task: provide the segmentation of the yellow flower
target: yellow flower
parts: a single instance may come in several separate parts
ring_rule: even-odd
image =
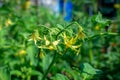
[[[31,1],[29,0],[27,0],[22,6],[23,9],[29,9],[31,4]]]
[[[119,7],[120,9],[120,4],[114,4],[114,7],[118,9]]]
[[[65,44],[67,48],[73,46],[71,45],[75,44],[76,41],[75,38],[72,37],[70,40],[66,40],[65,43]]]
[[[35,30],[34,34],[33,32],[32,35],[31,34],[30,39],[27,41],[32,41],[33,40],[35,44],[35,46],[38,40],[41,40],[40,36],[39,38],[39,34],[38,30]]]
[[[39,46],[37,47],[40,48],[52,50],[55,50],[57,45],[59,44],[60,40],[57,40],[52,42],[47,39],[45,35],[44,37],[45,43],[45,45]]]
[[[21,55],[26,55],[26,51],[24,50],[22,50],[18,53]]]
[[[73,38],[73,37],[70,39],[67,37],[65,33],[64,32],[63,40],[64,38],[64,43],[66,47],[67,48],[65,49],[70,48],[75,51],[78,56],[79,50],[77,49],[81,47],[81,43],[80,45],[75,45],[76,42],[78,38],[78,36],[77,36]]]
[[[73,50],[78,48],[82,45],[78,45],[76,46],[71,46],[71,50],[72,48]]]
[[[40,52],[39,56],[41,59],[45,57],[44,53],[41,51]]]
[[[31,4],[31,1],[29,0],[28,1],[27,0],[25,4],[27,9],[28,8],[29,8]]]
[[[57,40],[52,43],[54,45],[52,46],[57,46],[60,41],[61,40]]]
[[[95,28],[95,30],[100,30],[100,26],[96,25]]]
[[[66,48],[73,48],[71,49],[75,48],[74,49],[78,47],[73,45],[76,43],[77,39],[77,37],[73,38],[73,37],[69,40],[70,39],[66,36],[65,32],[63,38],[64,39],[64,43],[66,46]]]
[[[16,56],[25,56],[27,54],[26,50],[21,50],[14,55]]]
[[[78,32],[76,36],[76,37],[81,39],[84,40],[86,36],[83,31],[83,29],[84,28],[80,27]]]
[[[12,23],[12,22],[9,18],[5,23],[6,28],[7,27],[13,24]]]
[[[49,45],[50,43],[50,42],[46,37],[46,35],[45,37],[44,35],[45,45]]]
[[[55,50],[55,47],[52,45],[51,45],[46,48],[50,50]]]
[[[77,41],[73,39],[75,38],[71,38],[70,41],[64,32],[63,40],[64,38],[64,43],[66,46],[66,48],[68,48],[72,46],[72,45]]]

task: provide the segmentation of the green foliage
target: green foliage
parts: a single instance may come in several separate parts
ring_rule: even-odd
[[[8,71],[2,68],[0,68],[0,80],[10,80],[10,76],[8,72],[6,72]]]
[[[52,80],[69,80],[67,77],[61,74],[56,74],[55,77],[54,76]]]
[[[81,64],[81,70],[84,74],[85,73],[89,75],[93,75],[98,74],[101,72],[99,70],[95,69],[89,64],[87,63],[83,63],[85,64]]]
[[[101,74],[102,72],[100,70],[93,68],[90,64],[86,63],[84,63],[80,65],[81,71],[83,78],[83,80],[89,79],[92,78],[93,75]]]
[[[55,15],[50,13],[50,11],[45,8],[41,7],[41,8],[38,7],[39,10],[36,9],[36,6],[32,6],[29,8],[23,9],[23,4],[27,1],[19,2],[13,0],[13,2],[8,0],[4,5],[5,6],[0,7],[0,54],[0,80],[9,80],[10,78],[13,80],[104,80],[102,79],[109,80],[118,80],[120,79],[119,74],[120,74],[119,70],[120,60],[119,62],[120,55],[119,57],[120,49],[120,43],[119,41],[120,37],[117,30],[119,25],[119,24],[114,23],[113,25],[112,21],[103,18],[101,14],[96,15],[89,17],[84,15],[84,13],[79,14],[79,12],[75,15],[79,18],[77,22],[66,22],[62,20],[61,16],[59,17],[55,16]],[[105,51],[105,43],[106,45],[108,41],[108,48],[106,53]],[[108,32],[104,31],[106,26],[109,26]],[[6,5],[10,2],[10,7]],[[17,8],[14,4],[18,4]]]
[[[93,23],[94,22],[96,22],[102,27],[109,26],[111,22],[110,20],[104,19],[102,18],[102,14],[101,13],[97,13],[99,14],[92,18]]]

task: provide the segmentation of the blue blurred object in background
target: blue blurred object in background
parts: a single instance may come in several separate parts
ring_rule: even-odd
[[[64,12],[64,0],[59,0],[58,4],[59,2],[59,10],[60,14],[63,14]]]
[[[66,14],[64,18],[65,20],[69,22],[70,21],[72,21],[72,11],[73,5],[71,0],[67,0],[65,6],[65,14]]]

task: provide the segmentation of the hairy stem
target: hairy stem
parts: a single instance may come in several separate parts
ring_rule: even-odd
[[[120,36],[120,34],[118,33],[106,32],[108,33],[100,33],[86,38],[88,40],[90,40],[96,37],[101,36],[109,35],[110,36]]]

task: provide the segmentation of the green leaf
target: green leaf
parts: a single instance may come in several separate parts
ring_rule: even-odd
[[[62,25],[58,24],[57,23],[57,27],[62,30],[63,29],[64,29]]]
[[[10,72],[11,75],[22,76],[22,72],[18,70],[14,70]]]
[[[10,80],[10,74],[7,74],[9,73],[0,68],[0,80]]]
[[[96,22],[100,24],[100,25],[104,27],[108,25],[109,25],[110,21],[106,19],[104,19],[102,18],[102,14],[100,13],[99,12],[95,19]]]
[[[66,76],[58,73],[59,74],[54,75],[56,76],[51,79],[53,80],[69,80]]]
[[[83,73],[87,73],[89,75],[93,75],[100,74],[102,72],[100,70],[93,68],[90,64],[86,63],[84,63],[80,65],[81,70]]]
[[[70,69],[66,71],[72,76],[74,80],[79,80],[80,78],[79,74],[80,74],[78,70],[72,70]]]
[[[52,59],[51,55],[47,54],[46,54],[44,58],[42,60],[41,64],[43,71],[46,71],[52,60]]]
[[[31,73],[29,74],[34,75],[42,76],[42,72],[41,74],[40,72],[35,70],[31,70]]]
[[[32,70],[30,74],[32,76],[38,76],[38,80],[42,80],[41,79],[43,76],[43,74],[38,71],[34,70]]]
[[[35,46],[29,46],[27,49],[27,55],[28,53],[27,57],[29,61],[30,59],[30,65],[35,65],[33,66],[37,65],[37,63],[35,57],[35,56],[37,52],[37,50]]]

